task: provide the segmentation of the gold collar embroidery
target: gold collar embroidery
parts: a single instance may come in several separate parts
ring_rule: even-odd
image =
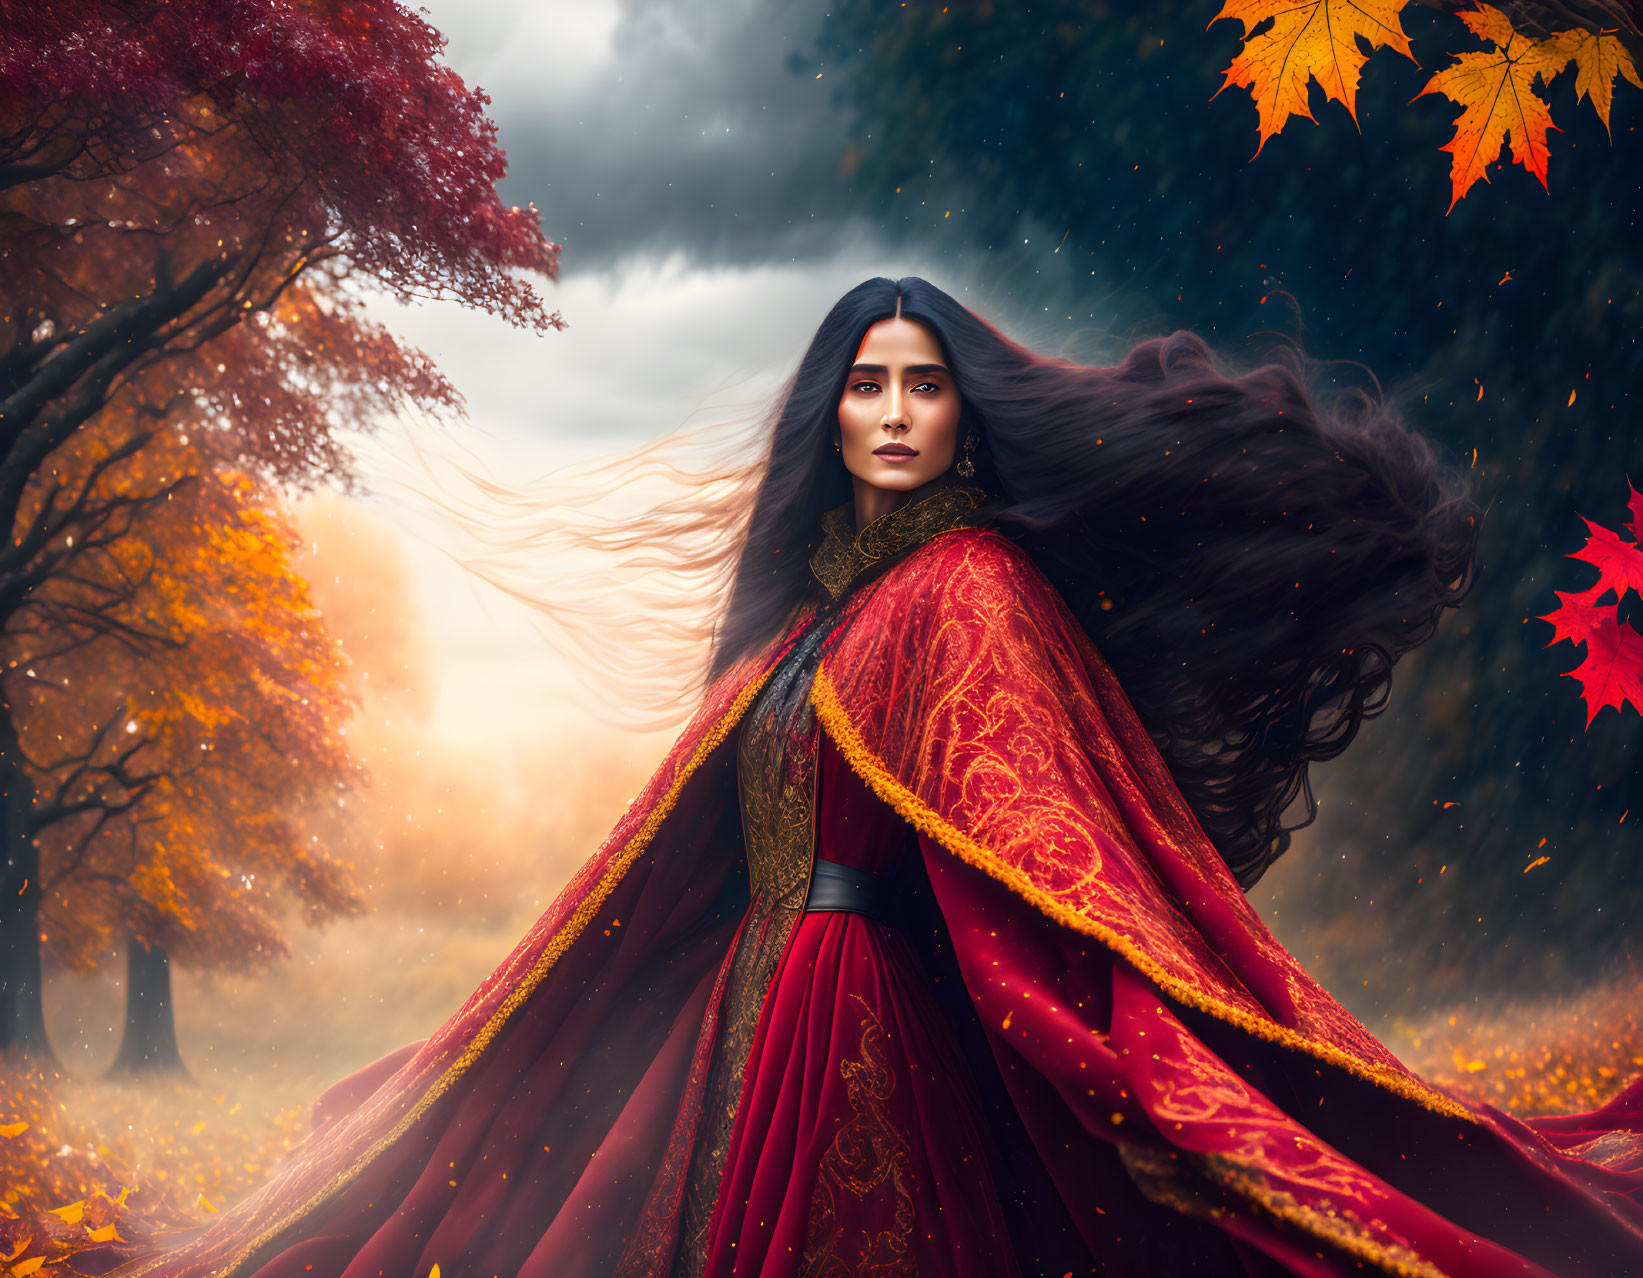
[[[871,522],[857,534],[853,532],[853,503],[846,503],[822,515],[822,540],[809,560],[812,573],[834,602],[842,598],[858,575],[869,566],[921,544],[937,534],[957,526],[986,499],[983,490],[961,485],[943,485]]]

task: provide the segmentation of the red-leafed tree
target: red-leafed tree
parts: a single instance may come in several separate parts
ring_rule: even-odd
[[[541,331],[559,324],[534,291],[528,273],[554,276],[558,248],[543,237],[535,210],[503,207],[495,191],[505,166],[483,98],[440,63],[441,36],[395,0],[0,0],[0,528],[0,629],[9,631],[33,593],[73,567],[88,543],[115,540],[180,476],[135,493],[104,481],[158,432],[185,423],[196,447],[261,483],[299,487],[325,475],[349,478],[338,431],[400,404],[453,407],[456,395],[427,362],[363,319],[357,298],[366,285],[406,298],[453,298]],[[39,996],[39,806],[10,706],[0,707],[0,1048],[43,1049]],[[58,465],[63,451],[112,413],[126,424],[108,455],[89,468]]]

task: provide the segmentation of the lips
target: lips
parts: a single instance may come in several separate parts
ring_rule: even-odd
[[[875,456],[916,456],[918,451],[902,443],[888,443],[873,451]]]

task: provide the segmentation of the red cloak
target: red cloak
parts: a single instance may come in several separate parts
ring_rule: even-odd
[[[828,742],[875,795],[918,830],[928,879],[984,1050],[1034,1190],[1105,1273],[1185,1272],[1604,1275],[1643,1271],[1643,1082],[1596,1114],[1524,1125],[1492,1108],[1448,1095],[1414,1076],[1314,982],[1266,930],[1194,819],[1105,663],[1057,595],[1018,548],[996,533],[965,527],[938,536],[849,600],[810,692]],[[266,1184],[189,1245],[127,1265],[121,1275],[372,1274],[604,1274],[640,1212],[688,1072],[689,1029],[704,1016],[706,984],[736,931],[724,904],[738,807],[730,734],[794,636],[722,675],[629,812],[510,956],[429,1041],[370,1068],[327,1095],[318,1129]],[[1019,1238],[1020,1255],[1056,1256],[1055,1244]]]

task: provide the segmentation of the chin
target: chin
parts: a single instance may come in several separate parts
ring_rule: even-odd
[[[939,477],[942,472],[925,469],[915,471],[903,466],[883,465],[882,470],[869,481],[876,487],[897,492],[909,492],[919,488]]]

